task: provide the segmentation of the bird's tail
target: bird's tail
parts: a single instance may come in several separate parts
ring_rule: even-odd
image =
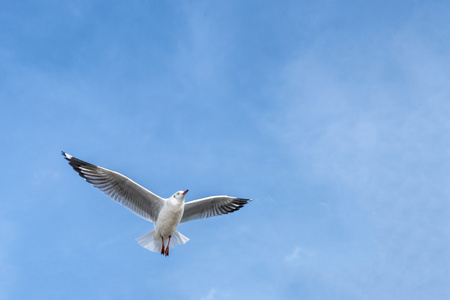
[[[151,251],[159,253],[161,250],[162,246],[162,242],[160,238],[155,238],[154,236],[154,232],[155,230],[152,231],[147,233],[141,236],[136,239],[139,245]],[[178,245],[181,245],[186,243],[189,239],[177,231],[175,231],[171,238],[169,246],[169,250],[170,249]],[[166,245],[168,241],[164,241]]]

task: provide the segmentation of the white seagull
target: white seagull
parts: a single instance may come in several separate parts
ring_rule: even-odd
[[[168,256],[170,248],[186,243],[189,239],[176,230],[178,225],[185,222],[231,213],[238,210],[253,199],[248,199],[226,196],[213,196],[184,203],[185,196],[188,190],[182,191],[178,191],[169,198],[165,199],[156,195],[120,173],[109,170],[86,162],[76,158],[62,151],[62,154],[72,167],[83,178],[88,182],[105,193],[117,202],[126,207],[137,215],[155,224],[155,230],[137,238],[138,243],[143,247],[154,252],[159,252],[163,255]]]

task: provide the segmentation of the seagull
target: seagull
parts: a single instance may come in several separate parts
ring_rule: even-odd
[[[185,203],[185,197],[188,190],[177,192],[167,199],[159,196],[146,189],[120,173],[98,166],[88,163],[62,151],[62,154],[69,163],[69,164],[80,176],[95,187],[99,189],[109,196],[115,201],[124,206],[140,217],[155,224],[155,229],[136,239],[139,245],[151,251],[159,253],[165,256],[169,256],[169,249],[179,245],[185,244],[189,239],[176,230],[179,224],[194,220],[207,218],[235,212],[253,199],[248,199],[226,196],[212,196],[192,201]]]

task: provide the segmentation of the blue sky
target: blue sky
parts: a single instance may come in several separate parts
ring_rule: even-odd
[[[450,295],[450,213],[449,204],[450,134],[450,24],[448,20],[450,5],[447,1],[223,1],[43,1],[0,1],[0,129],[2,160],[0,214],[0,299],[448,299]],[[122,173],[163,197],[188,188],[187,201],[219,193],[256,199],[235,214],[183,224],[177,229],[191,240],[173,249],[168,259],[143,249],[134,240],[154,227],[134,215],[82,180],[64,161],[61,150],[88,161]]]

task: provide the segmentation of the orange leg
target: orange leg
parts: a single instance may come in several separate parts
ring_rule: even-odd
[[[167,246],[165,250],[165,256],[169,256],[169,247],[171,236],[169,236],[169,240]]]
[[[162,256],[165,252],[164,239],[161,235],[162,243],[161,254]]]

